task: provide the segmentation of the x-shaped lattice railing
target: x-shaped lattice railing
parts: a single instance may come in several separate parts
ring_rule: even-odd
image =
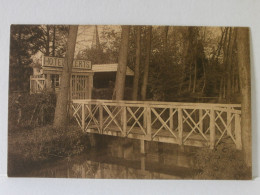
[[[184,118],[183,123],[185,123],[186,122],[192,130],[193,127],[192,124],[188,121],[189,117],[184,117],[183,115],[183,120]],[[192,115],[196,110],[197,109],[193,109],[191,113],[188,115],[192,116]],[[196,130],[197,129],[193,130],[196,131]]]
[[[186,110],[187,109],[183,109],[183,111],[186,115],[188,119],[191,119],[189,120],[193,123],[194,127],[190,126],[192,128],[190,132],[184,139],[183,141],[184,143],[195,130],[196,129],[198,129],[200,135],[207,141],[208,141],[208,139],[204,134],[202,131],[202,130],[199,126],[199,125],[208,114],[209,112],[208,110],[204,110],[206,111],[202,117],[201,117],[197,123],[192,119],[191,115],[193,112],[189,114]],[[187,121],[185,117],[184,118],[187,124]],[[194,110],[196,110],[195,108]]]
[[[141,129],[145,136],[146,134],[146,132],[142,125],[140,124],[139,120],[144,113],[146,109],[144,107],[143,111],[138,115],[140,116],[136,116],[136,115],[140,109],[140,106],[134,113],[130,107],[127,107],[127,111],[131,114],[131,116],[128,120],[127,122],[128,122],[132,119],[134,119],[135,120],[131,127],[128,129],[127,134],[128,135],[135,125],[135,124],[139,124],[138,125]]]
[[[217,128],[217,129],[220,133],[221,135],[223,132],[217,123],[216,123],[218,119],[221,115],[223,112],[224,111],[220,111],[220,113],[215,119],[215,125]],[[205,132],[206,135],[210,129],[210,128],[209,126]]]
[[[76,120],[80,127],[82,128],[82,127],[81,121],[82,119],[78,112],[82,107],[82,105],[80,104],[72,104],[72,109],[74,110],[73,115],[73,116]]]
[[[159,120],[162,125],[161,126],[153,135],[152,138],[154,138],[162,129],[164,126],[176,139],[177,137],[173,131],[167,124],[168,122],[173,116],[176,112],[177,111],[175,108],[174,112],[171,113],[169,117],[166,121],[163,120],[161,116],[167,108],[164,108],[163,111],[159,112],[161,113],[159,115],[158,112],[154,109],[156,108],[151,108],[151,110],[157,118],[151,123],[154,124],[155,122],[155,121]]]
[[[216,145],[218,144],[224,135],[228,130],[229,125],[230,126],[233,119],[235,115],[233,112],[231,115],[231,117],[229,121],[228,120],[226,124],[221,115],[223,111],[216,111],[217,115],[218,115],[217,119],[221,119],[220,120],[224,126],[225,129],[223,130],[217,142],[216,141]],[[233,141],[235,143],[236,143],[235,139],[231,133],[229,134],[231,135],[229,135]],[[217,124],[216,121],[215,124]]]
[[[87,106],[89,105],[86,105],[87,111],[88,109],[88,114],[85,118],[85,122],[87,119],[90,119],[87,124],[85,128],[86,129],[87,129],[91,122],[92,120],[97,127],[99,133],[101,133],[100,125],[97,118],[96,119],[95,115],[97,112],[99,108],[98,105],[95,105],[93,109],[92,110],[91,105]]]
[[[108,114],[109,115],[104,122],[104,125],[105,123],[106,125],[103,129],[104,132],[113,121],[122,133],[123,131],[121,125],[119,123],[116,118],[119,113],[121,113],[122,107],[116,106],[115,107],[113,111],[111,112],[109,108],[106,106],[108,105],[104,105],[104,108],[105,110]],[[112,114],[115,112],[116,112],[116,114]],[[109,123],[106,124],[106,121],[107,122]]]

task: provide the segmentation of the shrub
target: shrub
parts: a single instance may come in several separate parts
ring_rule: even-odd
[[[9,97],[9,113],[8,117],[9,125],[9,130],[10,130],[22,127],[32,127],[40,125],[44,125],[52,123],[54,116],[56,101],[56,95],[53,93],[47,92],[43,92],[45,93],[37,94],[10,94]],[[21,118],[18,125],[19,109],[21,109]]]

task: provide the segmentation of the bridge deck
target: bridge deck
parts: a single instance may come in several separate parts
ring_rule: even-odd
[[[121,137],[125,137],[135,139],[150,141],[153,141],[166,143],[179,144],[179,140],[172,135],[169,131],[165,130],[160,131],[157,135],[157,136],[152,139],[147,138],[147,136],[143,135],[140,131],[140,127],[134,127],[128,135],[124,135],[117,127],[116,125],[110,126],[112,127],[107,128],[107,130],[100,133],[98,130],[97,126],[93,123],[88,126],[88,128],[84,131],[88,133],[93,133]],[[200,134],[201,133],[195,133],[191,135],[190,135],[189,139],[182,144],[188,146],[205,147],[209,147],[209,142],[204,139]],[[226,136],[222,139],[226,138],[225,143],[230,143],[233,141],[227,136]],[[184,131],[183,134],[184,138],[188,136],[189,132]],[[156,133],[157,129],[152,129],[152,134]],[[216,139],[220,139],[220,135],[216,135]],[[206,135],[206,136],[208,140],[210,139],[210,135]]]

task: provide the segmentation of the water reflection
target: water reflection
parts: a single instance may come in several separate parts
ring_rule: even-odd
[[[193,163],[190,154],[194,149],[189,147],[185,148],[181,148],[177,145],[152,143],[146,144],[146,148],[147,154],[145,155],[140,154],[140,150],[139,145],[140,141],[114,138],[110,138],[110,140],[105,147],[97,149],[92,149],[83,154],[60,160],[43,165],[39,165],[36,169],[28,173],[28,176],[33,177],[53,177],[84,178],[95,178],[142,179],[178,179],[191,178],[193,173],[191,167]]]

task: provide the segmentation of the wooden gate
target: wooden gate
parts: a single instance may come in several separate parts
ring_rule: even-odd
[[[38,93],[42,92],[45,88],[46,87],[46,83],[45,80],[46,80],[44,75],[34,75],[30,76],[30,94],[34,93]]]
[[[89,76],[83,75],[72,75],[71,78],[71,99],[85,99],[89,98]]]

